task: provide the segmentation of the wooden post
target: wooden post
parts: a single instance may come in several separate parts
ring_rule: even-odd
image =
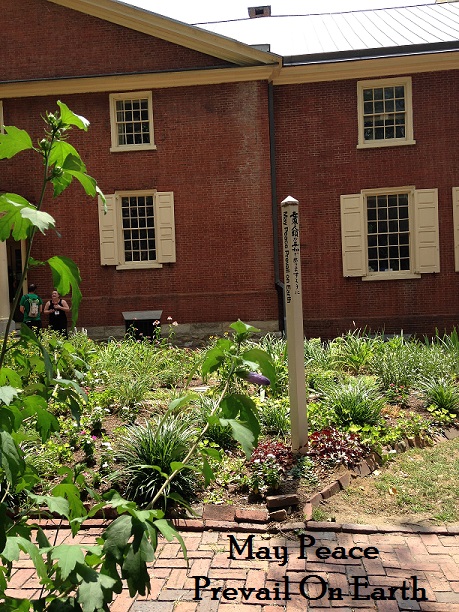
[[[282,220],[282,241],[284,256],[284,290],[286,317],[286,325],[288,361],[292,451],[307,451],[308,439],[308,432],[306,398],[307,400],[304,359],[304,339],[301,270],[300,239],[298,201],[289,196],[281,202]]]

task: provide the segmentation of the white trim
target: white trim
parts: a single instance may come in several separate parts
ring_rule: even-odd
[[[394,78],[359,81],[357,84],[357,101],[358,123],[358,141],[357,148],[362,149],[411,145],[416,144],[414,137],[412,102],[412,77],[402,76]],[[405,134],[404,138],[398,138],[365,140],[364,135],[364,106],[363,93],[364,89],[369,89],[389,87],[395,87],[399,86],[404,86],[405,111]],[[393,113],[398,112],[394,109]]]

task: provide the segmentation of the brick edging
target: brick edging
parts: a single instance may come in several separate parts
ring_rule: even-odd
[[[349,486],[353,479],[370,475],[382,463],[381,459],[376,453],[372,453],[352,470],[348,470],[336,480],[312,496],[304,505],[305,522],[291,522],[275,521],[274,517],[281,511],[283,506],[295,505],[295,495],[269,496],[273,503],[267,505],[275,509],[269,513],[267,509],[251,509],[237,508],[233,506],[208,504],[204,506],[202,518],[170,519],[171,523],[180,531],[200,532],[205,530],[214,531],[226,531],[246,533],[281,533],[307,529],[311,531],[327,531],[368,534],[375,533],[406,533],[411,534],[434,533],[440,535],[459,535],[459,525],[429,527],[414,524],[400,525],[373,525],[312,521],[313,509],[323,501]],[[105,528],[117,515],[113,508],[107,507],[100,511],[101,517],[89,519],[82,524],[81,529]],[[420,448],[430,444],[424,439],[416,435],[399,443],[396,452],[401,452],[414,447]],[[69,528],[68,523],[64,523],[59,519],[30,519],[29,523],[35,523],[46,529]],[[451,427],[433,437],[433,442],[439,443],[459,437],[459,428]],[[281,499],[278,504],[276,498]]]

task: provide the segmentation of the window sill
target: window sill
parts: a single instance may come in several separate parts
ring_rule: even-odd
[[[362,277],[362,281],[376,281],[393,280],[420,279],[422,274],[418,274],[409,272],[380,272],[378,273],[371,273],[367,276]]]
[[[412,139],[404,140],[399,140],[395,139],[393,140],[388,140],[374,141],[357,144],[357,149],[371,149],[388,147],[405,146],[415,145],[417,141]]]
[[[123,152],[139,151],[152,150],[157,150],[157,146],[154,144],[144,144],[140,145],[128,145],[124,146],[110,147],[110,152],[116,153]]]
[[[148,262],[142,263],[138,263],[120,264],[116,266],[116,270],[128,270],[149,269],[159,269],[164,266],[160,263],[152,262]]]

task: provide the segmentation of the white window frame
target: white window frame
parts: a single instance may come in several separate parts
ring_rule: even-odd
[[[413,186],[370,189],[364,189],[360,193],[341,196],[341,227],[343,266],[343,276],[348,277],[360,277],[365,281],[378,280],[411,279],[421,278],[422,273],[436,273],[440,272],[439,251],[438,208],[438,189],[422,189],[418,190]],[[370,271],[368,261],[368,235],[367,196],[388,195],[392,194],[408,194],[410,247],[410,269],[397,271]]]
[[[412,145],[416,144],[414,137],[412,102],[412,81],[411,77],[397,77],[395,78],[359,81],[357,85],[358,137],[358,143],[357,148],[362,149],[388,147]],[[391,87],[397,86],[403,86],[405,90],[405,137],[375,140],[365,140],[364,135],[364,101],[363,97],[365,89]]]
[[[175,240],[174,197],[173,192],[161,192],[154,189],[150,190],[117,191],[112,194],[106,194],[106,205],[99,196],[99,222],[100,244],[101,266],[115,266],[117,270],[142,269],[149,269],[162,268],[164,263],[172,263],[176,261]],[[142,261],[125,261],[121,200],[122,197],[142,197],[145,196],[153,196],[156,260]]]
[[[151,91],[118,93],[110,94],[110,111],[111,133],[111,152],[135,151],[144,150],[154,150],[157,148],[154,141],[154,129],[153,116],[152,95]],[[116,102],[120,101],[146,99],[148,100],[148,119],[149,125],[150,143],[136,144],[119,144],[118,139]]]

